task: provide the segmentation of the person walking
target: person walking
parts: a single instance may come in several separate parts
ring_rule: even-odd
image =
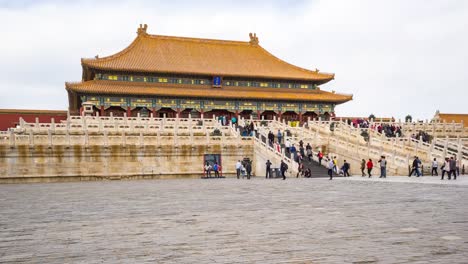
[[[281,144],[282,138],[282,134],[280,130],[278,128],[277,136],[278,140],[278,144],[282,145]]]
[[[288,167],[288,166],[282,159],[281,161],[280,170],[284,181],[286,179],[285,172],[287,171]]]
[[[365,159],[362,159],[360,168],[362,173],[362,177],[363,177],[367,176],[365,174],[366,163]]]
[[[239,159],[235,166],[236,167],[237,179],[240,179],[242,164],[240,161]]]
[[[333,168],[336,174],[337,173],[338,175],[338,165],[337,158],[335,155],[333,158],[334,168]]]
[[[312,152],[312,148],[310,144],[308,143],[307,142],[306,148],[306,152],[309,162],[313,161],[312,160],[312,156],[313,154]]]
[[[266,166],[266,176],[264,177],[268,178],[266,179],[271,178],[271,167],[272,163],[268,160],[267,159]]]
[[[435,173],[435,176],[438,176],[438,163],[435,157],[432,162],[432,167],[431,176],[434,176]]]
[[[371,174],[373,168],[373,164],[372,159],[369,158],[368,162],[367,163],[368,176],[370,179],[372,175]]]
[[[212,168],[210,164],[208,163],[210,162],[206,162],[204,169],[205,169],[206,177],[209,178],[211,177],[211,172]]]
[[[219,166],[217,162],[215,162],[214,166],[213,164],[213,169],[215,176],[215,178],[219,178]]]
[[[451,176],[452,174],[455,181],[457,177],[457,173],[456,169],[457,165],[456,164],[456,160],[452,157],[451,157],[449,162],[450,166],[450,170],[448,175],[449,175],[448,177],[450,180]]]
[[[319,161],[320,166],[323,158],[323,154],[320,150],[317,155],[317,156],[319,160]]]
[[[298,165],[298,171],[296,177],[297,179],[299,176],[299,175],[303,176],[304,166],[302,162],[299,162]]]
[[[350,177],[349,171],[350,169],[350,165],[345,159],[344,162],[342,169],[343,171],[343,176],[346,177]]]
[[[415,156],[413,161],[412,164],[412,169],[409,175],[410,178],[413,174],[414,173],[416,173],[417,177],[419,177],[418,162],[418,157]]]
[[[379,178],[386,178],[386,168],[387,162],[385,158],[385,156],[381,156],[381,159],[378,161],[380,165],[381,174]]]
[[[450,176],[450,162],[448,158],[445,158],[445,161],[441,168],[442,172],[441,180],[445,179],[444,178],[445,173],[446,174],[448,175],[448,179],[450,180],[451,179]]]
[[[288,138],[287,140],[286,138],[285,143],[285,152],[286,156],[290,158],[290,152],[291,144]]]
[[[328,162],[328,174],[330,178],[328,179],[331,180],[333,179],[333,173],[334,163],[332,159],[329,159]]]
[[[247,179],[250,180],[251,176],[252,166],[251,161],[248,161],[246,165],[246,167]]]

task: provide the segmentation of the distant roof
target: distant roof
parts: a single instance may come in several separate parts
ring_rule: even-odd
[[[28,109],[0,109],[0,114],[29,114],[33,115],[38,114],[60,115],[67,115],[67,111],[65,110],[46,110]]]
[[[288,63],[274,56],[259,45],[257,36],[251,33],[249,42],[167,36],[146,34],[147,25],[140,26],[136,39],[125,49],[113,55],[101,58],[82,59],[82,65],[86,67],[105,70],[183,74],[204,75],[214,76],[216,75],[228,77],[230,76],[271,79],[284,79],[313,81],[322,84],[334,79],[334,74],[308,70]]]
[[[66,83],[66,89],[77,92],[96,94],[125,95],[139,95],[189,97],[244,99],[277,100],[296,101],[307,101],[326,102],[343,103],[352,100],[352,95],[347,95],[328,92],[320,90],[302,89],[274,88],[244,87],[230,87],[214,88],[210,85],[198,85],[195,87],[192,85],[130,82],[101,80],[93,80],[91,81],[72,83]]]
[[[438,118],[439,121],[444,121],[447,123],[453,123],[451,122],[459,123],[463,122],[464,126],[467,127],[468,127],[468,114],[458,114],[442,113],[438,113],[438,117],[436,113],[435,119],[436,118]]]

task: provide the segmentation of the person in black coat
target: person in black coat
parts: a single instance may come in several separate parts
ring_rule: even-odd
[[[266,178],[270,178],[269,177],[271,178],[271,167],[272,163],[268,160],[267,159],[266,166]]]
[[[286,179],[285,172],[287,171],[288,167],[288,166],[282,159],[281,162],[280,168],[283,179],[284,180]]]
[[[251,175],[252,167],[250,160],[249,163],[248,161],[245,168],[246,168],[247,175],[247,179],[250,179]]]

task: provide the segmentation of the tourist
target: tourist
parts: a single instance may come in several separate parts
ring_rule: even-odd
[[[444,178],[444,175],[447,174],[448,176],[449,181],[451,179],[450,174],[450,162],[448,158],[446,156],[445,161],[441,168],[442,172],[441,180],[445,179]]]
[[[299,152],[302,157],[305,157],[305,153],[304,148],[305,147],[301,146],[300,145]]]
[[[273,146],[274,138],[274,134],[270,131],[269,130],[268,137],[269,144],[272,148]]]
[[[302,138],[299,142],[299,146],[302,147],[303,147],[304,141],[303,143]]]
[[[280,130],[278,128],[277,136],[279,145],[280,143],[281,145],[282,135],[282,134]]]
[[[284,181],[286,179],[285,172],[287,171],[288,167],[288,166],[282,159],[281,161],[280,168],[281,174],[283,178]]]
[[[293,143],[290,149],[290,151],[292,155],[293,160],[295,160],[296,162],[297,158],[297,152],[296,148],[294,144]]]
[[[349,172],[350,168],[350,164],[345,160],[344,159],[344,163],[342,167],[343,172],[343,176],[345,177],[349,177],[350,176]]]
[[[309,162],[313,161],[312,160],[312,158],[313,152],[312,154],[312,149],[309,144],[307,145],[311,148],[307,148],[306,146],[306,152]]]
[[[456,171],[458,176],[460,176],[460,169],[459,171],[461,164],[461,159],[459,160],[458,161],[456,156],[454,157],[456,164]]]
[[[285,144],[286,155],[289,155],[290,153],[291,144],[289,140],[290,139],[286,139]]]
[[[334,156],[332,161],[333,161],[334,166],[333,169],[335,172],[336,173],[338,174],[338,168],[337,170],[338,165],[337,158],[338,157]]]
[[[333,161],[332,159],[328,159],[328,174],[330,178],[328,179],[331,180],[332,180],[333,176],[333,170],[335,166]]]
[[[435,157],[432,162],[432,167],[431,176],[434,176],[435,173],[435,176],[438,176],[438,163]]]
[[[250,180],[252,168],[251,161],[247,161],[246,163],[246,167],[245,167],[247,175],[247,179],[249,179]]]
[[[419,167],[418,157],[415,156],[412,164],[412,169],[409,175],[410,178],[413,174],[414,173],[416,173],[417,177],[421,176],[420,175],[418,167]]]
[[[311,172],[310,168],[307,168],[304,173],[304,177],[306,178],[310,178],[311,176]]]
[[[298,163],[298,171],[296,177],[297,179],[299,176],[299,175],[303,176],[304,166],[302,162]]]
[[[210,164],[208,163],[210,162],[206,162],[205,169],[206,176],[207,178],[211,177],[211,172],[212,168]]]
[[[241,170],[242,164],[239,159],[235,166],[236,167],[237,179],[240,179]]]
[[[373,168],[373,164],[372,159],[368,158],[370,159],[368,160],[367,165],[368,176],[370,179],[372,175],[371,174]]]
[[[452,174],[454,178],[455,181],[457,176],[456,169],[457,165],[456,164],[456,160],[452,157],[451,157],[449,162],[450,164],[450,170],[448,176],[449,180],[450,179]]]
[[[215,162],[215,164],[213,166],[213,170],[216,178],[219,178],[219,166],[217,162]]]
[[[361,163],[361,167],[360,168],[362,173],[362,177],[365,177],[366,176],[364,171],[366,167],[366,163],[365,159],[362,159]]]
[[[387,162],[385,158],[385,156],[381,156],[381,159],[378,161],[380,166],[381,174],[379,178],[386,178],[386,168]]]
[[[266,178],[270,178],[269,177],[271,178],[271,167],[272,163],[269,161],[271,160],[267,160],[266,165],[265,163],[266,167]]]
[[[231,121],[232,125],[236,125],[237,124],[237,120],[235,116],[234,115],[231,119]]]
[[[317,155],[317,156],[319,160],[319,161],[320,166],[323,158],[323,154],[320,150]]]

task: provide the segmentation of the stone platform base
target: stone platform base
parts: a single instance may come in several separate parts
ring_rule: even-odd
[[[236,175],[232,173],[225,173],[222,177],[218,178],[213,177],[209,178],[204,177],[199,173],[189,173],[187,174],[138,174],[116,175],[60,175],[38,176],[8,176],[0,177],[0,184],[11,184],[34,183],[43,183],[66,182],[89,181],[103,181],[126,180],[135,180],[168,179],[222,179],[232,177],[236,177]]]

